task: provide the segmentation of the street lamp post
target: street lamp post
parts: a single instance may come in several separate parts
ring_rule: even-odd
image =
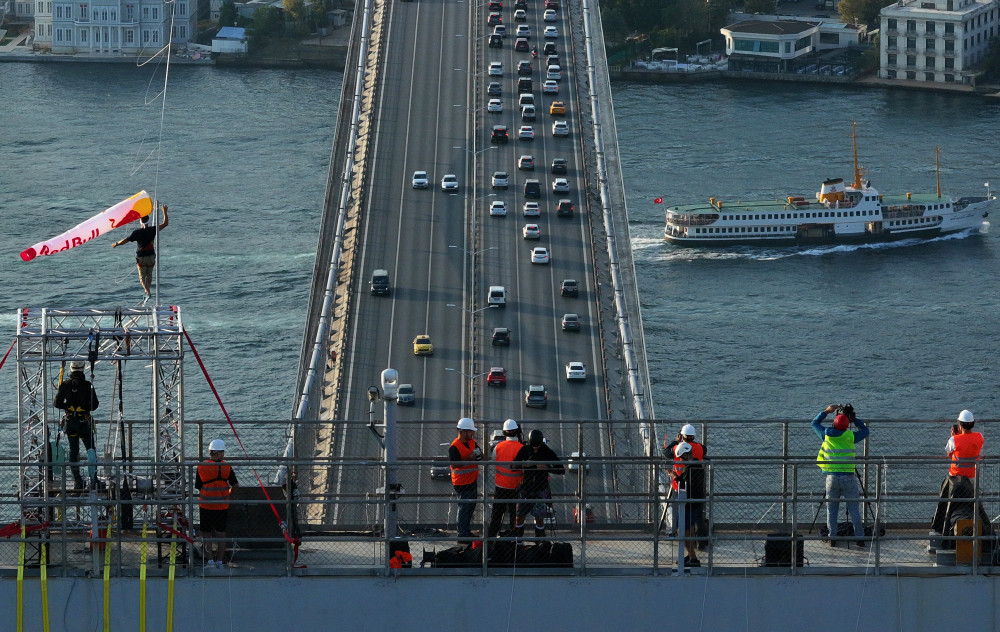
[[[469,380],[469,416],[474,418],[474,400],[473,396],[475,380],[488,374],[489,371],[471,374],[454,368],[446,367],[445,370],[456,373]]]

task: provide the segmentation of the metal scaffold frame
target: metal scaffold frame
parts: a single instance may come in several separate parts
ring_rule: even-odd
[[[169,524],[184,513],[186,490],[182,465],[184,460],[182,391],[183,331],[180,310],[176,305],[109,309],[86,309],[23,308],[19,311],[16,347],[18,382],[19,459],[20,463],[19,496],[22,502],[22,519],[26,525],[47,521],[48,512],[39,507],[32,507],[29,498],[48,499],[62,491],[53,485],[54,454],[49,445],[59,432],[50,430],[53,423],[57,429],[61,414],[52,405],[61,369],[74,360],[87,362],[92,371],[103,364],[119,368],[129,361],[137,361],[144,371],[151,368],[150,423],[132,425],[134,420],[128,421],[128,438],[141,445],[154,446],[155,454],[138,455],[143,462],[153,461],[151,495],[160,502],[156,521]],[[114,478],[124,477],[127,464],[104,469]],[[105,454],[106,459],[117,460],[114,454]],[[144,442],[139,433],[150,432]]]

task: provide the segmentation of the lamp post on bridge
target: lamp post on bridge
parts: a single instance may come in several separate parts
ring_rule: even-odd
[[[474,384],[475,380],[488,374],[489,371],[471,374],[454,368],[446,367],[445,370],[456,373],[469,380],[469,415],[474,418],[474,413],[473,398],[472,394],[474,390]]]

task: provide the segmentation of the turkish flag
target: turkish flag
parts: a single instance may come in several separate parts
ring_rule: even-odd
[[[654,204],[661,204],[663,203],[663,199],[662,197],[658,197],[654,199]]]

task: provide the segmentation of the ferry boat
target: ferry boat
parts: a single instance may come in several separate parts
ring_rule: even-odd
[[[937,193],[906,193],[902,195],[884,195],[870,185],[858,163],[856,134],[854,138],[854,182],[848,185],[842,178],[825,180],[813,201],[801,196],[788,196],[786,200],[726,202],[712,197],[707,203],[674,206],[667,209],[664,236],[667,241],[682,246],[775,245],[800,245],[891,241],[914,238],[930,238],[981,227],[996,196],[990,193],[988,182],[985,196],[969,196],[956,199],[941,195],[939,175]]]

